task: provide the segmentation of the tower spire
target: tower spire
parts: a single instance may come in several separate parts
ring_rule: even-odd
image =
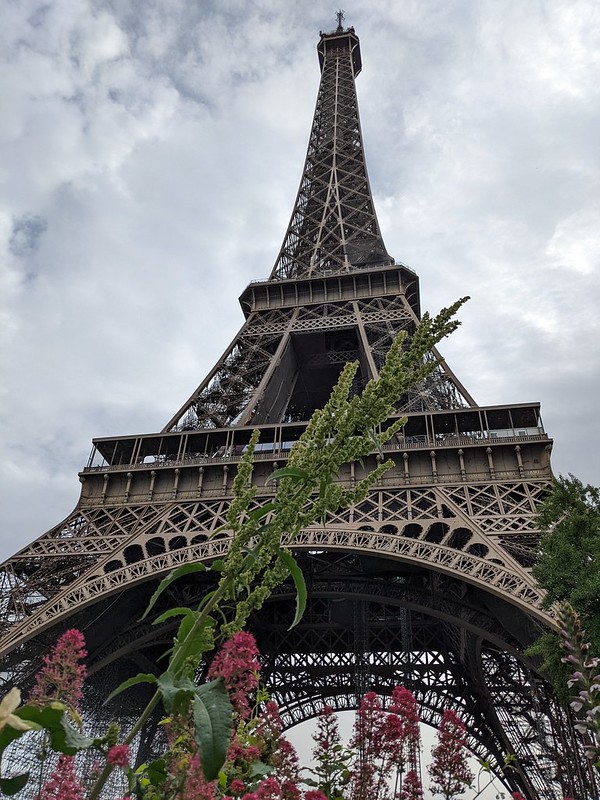
[[[298,278],[353,270],[376,265],[388,265],[393,263],[385,248],[377,220],[366,168],[356,93],[355,78],[361,70],[360,44],[353,28],[343,29],[344,12],[337,11],[338,27],[333,33],[322,33],[317,49],[321,68],[321,78],[305,163],[299,189],[290,222],[270,279]]]

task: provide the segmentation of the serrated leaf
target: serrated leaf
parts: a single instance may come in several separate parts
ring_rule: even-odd
[[[205,778],[208,782],[216,779],[225,761],[231,737],[232,721],[232,706],[222,680],[218,679],[198,687],[192,706],[193,710],[194,736]]]
[[[157,680],[155,675],[150,673],[140,673],[137,675],[128,679],[119,685],[106,699],[103,704],[105,705],[116,696],[132,686],[142,683],[156,683]]]
[[[268,478],[265,484],[286,477],[291,478],[294,482],[307,481],[309,476],[307,471],[301,468],[291,466],[293,467],[286,467],[278,469],[272,472]]]
[[[161,581],[157,589],[153,594],[145,611],[141,618],[142,620],[146,617],[157,601],[160,596],[171,583],[186,575],[207,570],[207,568],[202,562],[194,562],[181,565],[174,570]]]
[[[25,787],[28,781],[30,773],[29,772],[8,778],[0,778],[0,791],[2,795],[10,796],[15,794]]]
[[[298,624],[302,617],[306,608],[307,596],[307,590],[304,576],[294,557],[289,551],[282,549],[278,549],[278,556],[289,571],[295,586],[296,592],[296,610],[294,619],[288,630],[290,630]]]

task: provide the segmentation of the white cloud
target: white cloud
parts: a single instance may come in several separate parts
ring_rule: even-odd
[[[600,234],[599,230],[600,216],[600,208],[586,208],[560,221],[546,249],[546,253],[554,263],[556,268],[591,276],[600,264]]]
[[[268,0],[193,4],[179,0],[163,5],[132,1],[26,3],[7,5],[0,37],[2,105],[11,111],[0,118],[0,194],[2,385],[0,408],[2,515],[1,543],[5,556],[58,521],[74,506],[78,487],[75,473],[86,460],[90,437],[160,429],[209,370],[242,323],[237,297],[249,279],[268,276],[284,235],[300,176],[319,77],[315,50],[319,30],[334,27],[331,8],[304,0],[289,7]],[[395,4],[377,0],[347,17],[361,38],[364,69],[357,82],[369,172],[387,250],[420,273],[423,306],[434,310],[468,292],[463,328],[442,347],[448,362],[482,404],[541,400],[545,421],[555,440],[555,468],[598,483],[596,396],[598,392],[598,175],[598,7],[590,0],[533,5],[514,0],[447,3],[435,0]]]

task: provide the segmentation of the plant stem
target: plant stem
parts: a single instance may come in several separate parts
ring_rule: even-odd
[[[174,652],[170,660],[169,666],[167,671],[177,677],[176,670],[181,667],[184,660],[185,645],[204,622],[208,616],[223,599],[227,594],[232,583],[232,578],[227,578],[217,588],[209,601],[198,615],[192,627],[185,638]],[[161,692],[157,689],[124,740],[124,744],[130,745],[136,736],[142,729],[161,700]],[[99,776],[91,790],[88,800],[98,800],[108,778],[114,769],[111,765],[107,764]]]

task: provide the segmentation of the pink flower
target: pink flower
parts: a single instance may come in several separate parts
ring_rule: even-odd
[[[308,790],[304,796],[304,800],[327,800],[327,797],[321,791],[317,790]]]
[[[241,794],[245,790],[246,786],[243,780],[238,778],[231,781],[230,789],[233,794]]]
[[[281,793],[283,800],[299,800],[300,792],[297,785],[300,781],[300,769],[298,756],[294,747],[289,741],[281,735],[277,741],[277,746],[271,756],[270,762],[274,769],[274,777],[281,783]]]
[[[446,797],[451,797],[464,793],[464,788],[472,783],[474,777],[468,765],[466,748],[467,736],[465,725],[457,714],[452,709],[447,709],[443,715],[438,732],[438,744],[432,751],[432,761],[428,768],[432,781],[430,788],[434,793],[439,793]]]
[[[405,776],[400,796],[400,800],[423,800],[424,795],[420,778],[415,770],[409,770]]]
[[[41,706],[53,700],[58,700],[76,708],[82,695],[82,688],[87,672],[85,665],[78,663],[87,656],[83,634],[78,629],[70,629],[60,636],[50,653],[44,657],[44,665],[36,676],[36,683],[30,694],[30,700],[33,704]]]
[[[260,667],[258,658],[259,652],[254,637],[248,632],[242,631],[237,633],[224,644],[213,660],[208,673],[210,679],[222,678],[228,691],[234,708],[243,719],[247,719],[250,715],[250,705],[247,694],[256,690],[258,686],[258,674]]]
[[[106,757],[107,764],[118,767],[125,767],[129,766],[129,747],[126,745],[115,745],[108,750]]]
[[[187,766],[186,775],[185,789],[181,800],[217,800],[216,785],[216,781],[206,782],[198,754],[196,753],[191,758]]]
[[[41,791],[37,797],[37,800],[84,800],[84,794],[83,789],[79,783],[75,771],[73,756],[60,755],[51,777],[43,786]]]
[[[243,761],[251,763],[260,759],[260,751],[258,747],[253,745],[244,746],[235,738],[230,745],[227,754],[227,760],[232,762],[239,761]]]
[[[257,788],[256,793],[260,800],[281,800],[281,785],[274,777],[269,776],[262,781]]]

